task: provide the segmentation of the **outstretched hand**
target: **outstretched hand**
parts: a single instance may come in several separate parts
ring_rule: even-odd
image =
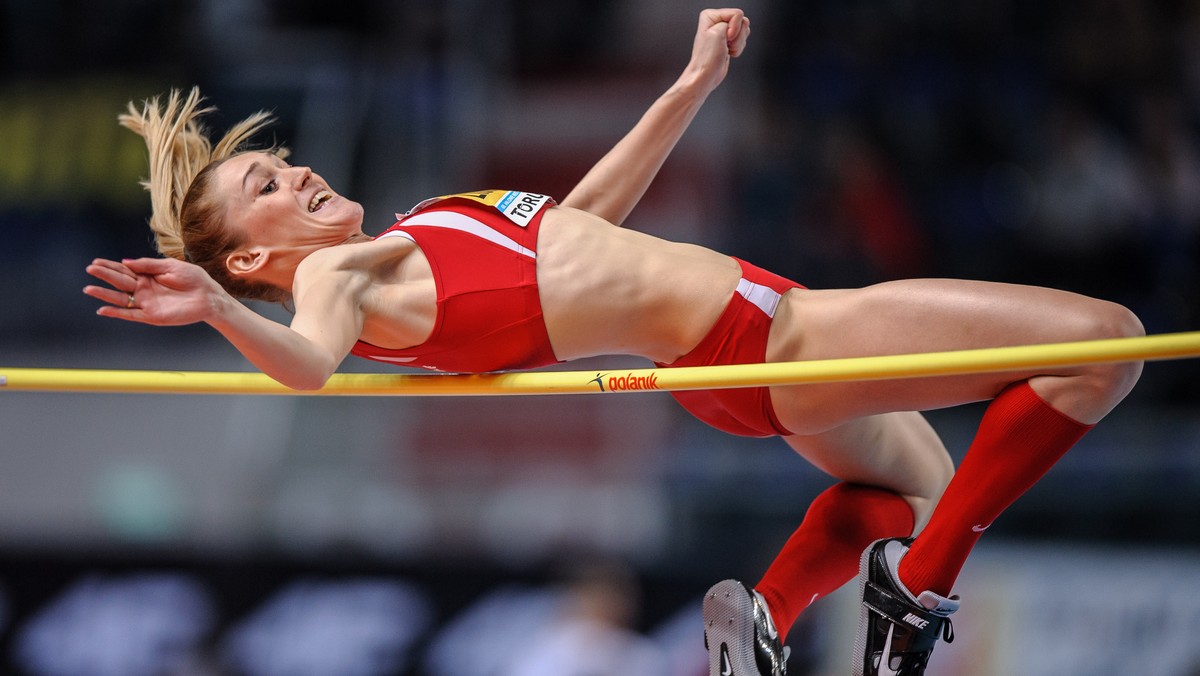
[[[169,258],[139,258],[119,262],[97,258],[85,270],[108,286],[89,285],[83,289],[84,293],[106,303],[97,310],[97,315],[161,326],[176,326],[204,321],[214,313],[215,304],[228,295],[202,268],[187,262]]]
[[[745,49],[750,33],[750,21],[741,9],[726,8],[724,9],[706,9],[700,13],[698,26],[688,70],[706,90],[710,91],[720,84],[727,73],[730,59],[740,56]]]

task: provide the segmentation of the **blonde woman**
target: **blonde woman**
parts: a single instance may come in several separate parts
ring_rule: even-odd
[[[295,389],[319,389],[349,353],[391,363],[470,372],[538,367],[564,360],[615,353],[641,356],[663,366],[824,359],[1132,336],[1143,332],[1136,316],[1115,304],[1049,289],[956,280],[900,280],[860,289],[813,290],[721,253],[620,228],[696,112],[747,43],[750,22],[737,8],[702,11],[689,66],[634,127],[562,200],[516,191],[485,191],[430,200],[376,237],[363,233],[364,210],[306,167],[288,165],[279,151],[242,151],[241,146],[268,121],[260,114],[235,127],[213,147],[204,135],[198,92],[131,107],[121,123],[145,137],[150,153],[151,222],[163,258],[94,262],[86,270],[104,283],[84,290],[103,303],[99,315],[156,325],[209,323],[264,373]],[[935,378],[681,393],[675,397],[700,419],[734,434],[781,437],[804,458],[839,481],[819,497],[757,586],[721,581],[706,595],[704,615],[711,676],[783,675],[785,633],[803,609],[859,573],[865,594],[853,673],[921,674],[938,636],[950,637],[947,616],[959,606],[951,586],[981,532],[1131,390],[1141,370],[1135,363]],[[978,433],[957,473],[936,434],[917,411],[991,399]],[[291,299],[295,315],[287,327],[252,312],[235,298]]]

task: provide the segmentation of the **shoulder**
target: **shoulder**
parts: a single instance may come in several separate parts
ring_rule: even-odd
[[[373,284],[388,283],[396,276],[396,270],[408,267],[407,262],[413,258],[410,254],[418,250],[416,243],[409,239],[401,237],[387,237],[369,241],[332,246],[317,250],[307,256],[297,267],[294,282],[294,292],[317,286],[335,285],[340,288],[351,291]]]
[[[365,282],[369,279],[371,269],[377,264],[372,262],[390,246],[377,246],[380,242],[365,242],[326,247],[315,251],[306,256],[297,267],[294,280],[294,293],[298,294],[306,290],[334,285],[346,290],[353,290],[353,281],[357,279]]]
[[[324,279],[343,278],[348,274],[352,274],[354,267],[352,263],[353,253],[343,250],[347,247],[329,247],[312,252],[299,263],[296,269],[294,281],[294,292],[298,292],[304,288],[308,288]]]
[[[389,237],[374,240],[326,247],[315,251],[306,256],[297,268],[297,274],[349,273],[368,270],[384,261],[392,261],[407,254],[417,246],[408,238]]]

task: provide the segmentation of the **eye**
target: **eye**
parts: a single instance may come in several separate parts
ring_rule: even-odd
[[[277,189],[277,179],[272,179],[266,183],[260,191],[260,194],[264,195],[274,193]]]

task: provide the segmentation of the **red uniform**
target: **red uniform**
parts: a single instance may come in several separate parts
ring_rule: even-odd
[[[433,332],[423,344],[405,349],[387,349],[359,341],[351,351],[357,356],[390,363],[454,372],[480,372],[533,368],[559,362],[552,351],[542,315],[536,275],[536,250],[538,230],[546,206],[554,202],[545,196],[505,191],[492,191],[423,202],[378,237],[403,236],[416,242],[430,263],[437,292],[437,311]]]
[[[545,196],[506,191],[490,191],[430,200],[419,205],[378,237],[405,237],[417,243],[430,263],[437,291],[437,313],[433,332],[422,345],[404,349],[386,349],[358,340],[351,353],[364,358],[443,371],[472,373],[533,368],[559,362],[551,347],[542,314],[536,274],[537,235],[545,208],[554,202]],[[781,294],[799,284],[739,260],[744,275],[728,306],[706,337],[688,354],[666,366],[697,366],[763,362],[771,321]],[[778,420],[771,405],[768,388],[760,387],[671,393],[693,415],[718,429],[744,436],[790,435]]]
[[[767,340],[774,313],[782,294],[791,288],[803,288],[801,285],[740,260],[743,276],[727,307],[704,339],[689,353],[669,364],[657,364],[664,367],[683,367],[765,362]],[[732,434],[760,437],[791,434],[778,420],[772,406],[768,387],[675,391],[671,393],[688,411],[705,423]]]

